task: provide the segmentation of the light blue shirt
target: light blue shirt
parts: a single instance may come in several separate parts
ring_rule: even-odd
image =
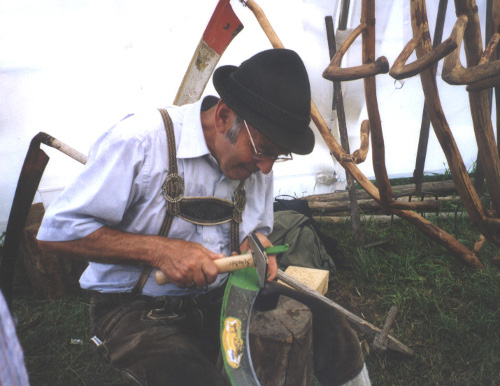
[[[53,241],[65,241],[83,238],[103,226],[138,234],[157,235],[165,216],[166,202],[160,190],[169,170],[165,128],[160,113],[155,109],[131,115],[105,132],[91,148],[88,161],[80,176],[51,204],[47,210],[37,236],[38,240]],[[174,125],[177,150],[178,173],[185,181],[185,196],[210,196],[232,200],[234,190],[240,182],[224,177],[215,159],[211,156],[204,137],[200,117],[201,101],[191,105],[166,107]],[[267,234],[271,233],[273,221],[273,182],[272,173],[265,175],[259,171],[247,179],[245,186],[247,201],[240,230],[240,243],[253,230]],[[138,266],[95,263],[91,262],[80,278],[81,287],[106,293],[131,291],[139,278],[142,268]],[[214,252],[230,255],[230,223],[212,226],[200,226],[175,217],[168,237],[196,242]],[[144,287],[143,294],[151,296],[194,294],[203,290],[181,289],[172,284],[157,286],[152,272]],[[226,278],[226,274],[220,274],[211,288],[222,285]]]

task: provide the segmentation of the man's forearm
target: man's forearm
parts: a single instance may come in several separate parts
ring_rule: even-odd
[[[84,238],[70,241],[58,241],[58,242],[38,240],[38,245],[42,251],[50,252],[67,255],[85,260],[103,263],[118,263],[133,264],[144,263],[150,265],[154,264],[155,249],[160,247],[160,240],[156,239],[160,236],[153,236],[128,233],[106,227],[102,227]]]
[[[225,257],[224,255],[210,251],[198,243],[177,239],[166,238],[154,235],[145,235],[128,233],[105,227],[103,227],[83,238],[77,240],[60,242],[38,241],[40,248],[44,251],[73,256],[88,261],[103,263],[136,264],[142,263],[159,269],[167,275],[173,283],[180,287],[188,287],[194,283],[200,287],[213,282],[217,276],[217,267],[213,264],[212,260]]]

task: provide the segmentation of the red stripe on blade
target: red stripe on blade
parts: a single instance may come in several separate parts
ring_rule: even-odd
[[[235,36],[243,29],[243,25],[234,12],[228,0],[219,0],[219,1],[207,26],[203,35],[203,39],[207,45],[208,45],[217,53],[221,55]]]

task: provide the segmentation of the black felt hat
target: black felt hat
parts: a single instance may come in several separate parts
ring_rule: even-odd
[[[224,102],[239,116],[276,144],[296,154],[307,154],[313,151],[314,145],[314,134],[309,127],[310,119],[311,97],[309,79],[304,64],[296,52],[286,49],[271,49],[259,53],[244,62],[238,67],[229,65],[220,67],[214,72],[213,81],[215,88]]]

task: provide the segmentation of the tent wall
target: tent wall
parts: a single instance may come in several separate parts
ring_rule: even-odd
[[[0,3],[0,130],[2,161],[0,168],[0,231],[5,229],[20,170],[31,138],[40,131],[44,131],[85,154],[100,133],[128,113],[147,106],[160,107],[172,102],[194,51],[216,4],[216,0],[202,0],[181,2],[116,0],[112,1],[83,0],[67,2],[51,0],[7,0]],[[324,16],[331,15],[337,25],[340,2],[336,0],[259,0],[260,5],[286,47],[296,50],[304,60],[310,76],[313,98],[324,118],[336,133],[336,115],[331,111],[332,83],[320,77],[329,62]],[[387,173],[392,177],[413,174],[423,105],[423,97],[419,76],[397,83],[388,75],[379,75],[377,79],[379,105],[386,146]],[[331,157],[321,137],[317,133],[317,145],[312,155],[295,157],[294,161],[275,165],[276,194],[306,195],[344,189],[344,171]],[[402,0],[377,0],[377,56],[386,56],[391,65],[411,36],[409,2]],[[465,162],[469,167],[475,161],[477,150],[475,143],[465,87],[447,85],[438,78],[439,90],[445,112]],[[219,64],[238,64],[255,53],[271,47],[250,10],[233,0],[232,6],[245,27],[227,49]],[[80,172],[81,165],[52,149],[47,149],[50,160],[40,186],[43,195],[36,198],[50,201],[50,194],[55,194]],[[344,82],[343,87],[351,151],[359,147],[359,128],[362,120],[367,118],[365,107],[362,81]],[[426,167],[426,172],[443,171],[447,166],[441,148],[431,132]],[[343,62],[343,67],[361,64],[360,39],[352,47]],[[357,27],[360,17],[360,0],[351,0],[349,28]],[[456,19],[453,4],[450,0],[443,37],[448,36]],[[438,1],[427,2],[430,27],[433,32]],[[374,176],[369,152],[367,161],[359,167],[369,177]],[[485,0],[478,0],[479,10],[484,27]],[[205,94],[215,94],[211,81]],[[331,184],[334,173],[339,181]]]

